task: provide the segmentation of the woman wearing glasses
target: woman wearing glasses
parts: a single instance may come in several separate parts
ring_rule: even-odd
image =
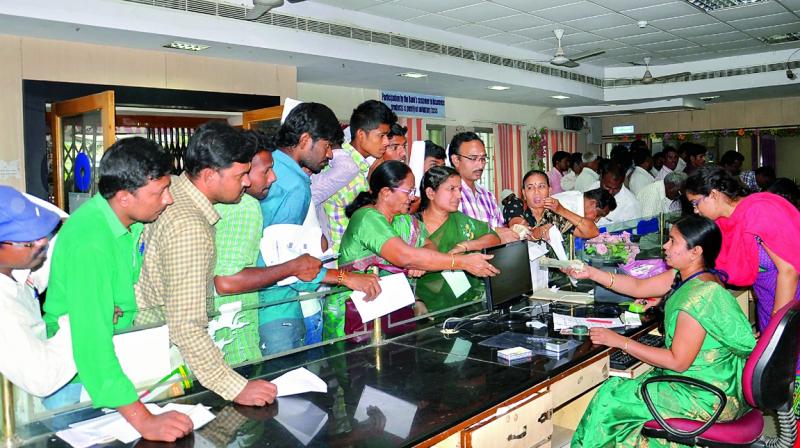
[[[412,275],[420,275],[423,271],[464,270],[479,277],[495,275],[498,271],[487,261],[491,256],[480,254],[444,254],[423,246],[426,234],[418,221],[407,214],[412,199],[416,193],[414,176],[407,165],[399,161],[387,161],[376,168],[369,180],[369,191],[362,191],[346,209],[346,213],[350,220],[340,247],[339,265],[340,271],[364,271],[377,266],[381,275],[402,272]],[[324,312],[324,338],[342,337],[345,333],[345,302],[350,293],[344,293],[330,297]]]
[[[499,244],[501,240],[485,221],[481,221],[468,217],[458,210],[461,200],[461,178],[457,171],[448,166],[434,166],[424,174],[421,184],[421,200],[419,217],[423,223],[428,242],[433,245],[433,249],[443,253],[457,254],[476,251]],[[427,311],[436,311],[474,300],[483,294],[483,282],[473,275],[459,276],[460,282],[451,276],[446,278],[439,272],[432,272],[424,275],[417,281],[416,294]],[[462,289],[469,287],[466,291]]]
[[[730,284],[745,287],[752,285],[757,298],[759,329],[765,329],[772,314],[792,300],[800,299],[800,290],[798,286],[798,272],[800,268],[800,241],[796,233],[800,226],[800,213],[792,204],[782,197],[771,193],[760,193],[750,194],[739,179],[730,175],[720,167],[704,167],[686,180],[686,194],[696,213],[714,220],[721,229],[723,236],[723,245],[717,262],[718,268],[728,274]]]
[[[796,236],[800,225],[800,213],[787,199],[772,193],[750,193],[738,178],[730,175],[721,167],[702,167],[687,179],[685,188],[687,197],[698,214],[714,220],[722,232],[723,244],[717,263],[718,268],[729,275],[728,283],[743,287],[752,286],[757,299],[758,329],[763,330],[767,326],[773,314],[792,300],[800,300],[800,289],[798,285],[798,272],[800,268],[800,239]],[[795,399],[796,414],[800,407]]]

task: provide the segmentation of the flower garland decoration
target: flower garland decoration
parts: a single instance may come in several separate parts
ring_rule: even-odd
[[[677,132],[652,133],[648,134],[640,134],[633,136],[621,136],[621,140],[628,141],[634,137],[637,139],[643,139],[649,137],[652,141],[659,138],[676,146],[683,142],[688,140],[697,141],[701,141],[708,138],[721,137],[744,137],[768,135],[778,137],[793,137],[800,136],[800,126],[788,126],[790,127],[767,128],[748,128],[726,129],[707,131]]]
[[[627,230],[619,234],[612,234],[605,232],[590,240],[586,241],[585,252],[590,255],[599,255],[605,258],[620,260],[629,263],[634,260],[640,251],[638,244],[632,242],[630,238],[631,234]]]
[[[547,150],[547,146],[546,135],[548,130],[545,126],[541,128],[529,130],[527,134],[528,140],[528,148],[531,154],[530,163],[530,168],[543,170],[546,166]]]

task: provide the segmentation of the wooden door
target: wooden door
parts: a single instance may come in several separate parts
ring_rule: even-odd
[[[54,199],[57,206],[71,213],[86,199],[96,193],[99,177],[98,173],[99,163],[105,150],[115,142],[115,107],[113,91],[105,91],[96,94],[54,103],[51,107],[52,116],[51,133],[53,140],[53,149]]]
[[[272,135],[276,134],[281,124],[281,118],[283,111],[283,105],[248,111],[243,113],[243,121],[242,125],[243,129],[261,131],[268,135]]]

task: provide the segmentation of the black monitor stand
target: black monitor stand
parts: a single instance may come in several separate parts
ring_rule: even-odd
[[[509,308],[503,308],[498,310],[490,316],[488,320],[494,324],[503,327],[507,327],[512,329],[525,328],[525,323],[531,320],[531,314],[528,312],[515,312]]]

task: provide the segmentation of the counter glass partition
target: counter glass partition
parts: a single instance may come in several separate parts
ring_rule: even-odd
[[[428,273],[420,278],[413,278],[409,281],[414,301],[413,305],[407,305],[381,319],[380,331],[376,332],[372,322],[363,323],[349,298],[350,290],[338,287],[321,289],[317,291],[286,294],[285,298],[271,300],[268,305],[260,304],[226,303],[219,299],[208,298],[209,334],[224,354],[226,362],[247,379],[264,378],[283,362],[282,357],[297,359],[297,355],[306,357],[310,362],[334,354],[347,353],[370,345],[378,332],[385,338],[394,338],[441,323],[449,317],[475,316],[486,312],[486,302],[483,280],[469,277],[455,278],[449,274]],[[138,325],[120,332],[115,337],[115,344],[124,370],[137,378],[134,383],[140,394],[149,391],[146,400],[160,400],[207,392],[187,370],[183,376],[178,366],[185,365],[178,349],[169,345],[162,309],[138,310],[138,315],[163,316],[153,320],[147,325]],[[84,416],[91,403],[79,386],[72,391],[72,397],[42,400],[14,387],[14,410],[18,433],[24,439],[61,429],[48,426],[58,422],[61,427],[71,422],[71,414]],[[678,219],[678,215],[665,215],[616,224],[604,230],[614,233],[628,232],[640,249],[637,258],[661,258],[661,246],[670,223]],[[305,333],[296,336],[293,343],[269,347],[270,335],[284,327],[289,318],[272,326],[264,326],[265,318],[277,314],[276,309],[294,317],[294,322],[301,321]],[[587,241],[574,241],[575,258],[591,261],[598,253],[587,253]],[[566,286],[570,283],[559,271],[550,269],[549,284]],[[323,321],[330,323],[332,317],[338,323],[323,329]],[[392,297],[393,291],[383,291]],[[571,241],[566,240],[567,252]],[[317,319],[300,318],[308,315]]]

